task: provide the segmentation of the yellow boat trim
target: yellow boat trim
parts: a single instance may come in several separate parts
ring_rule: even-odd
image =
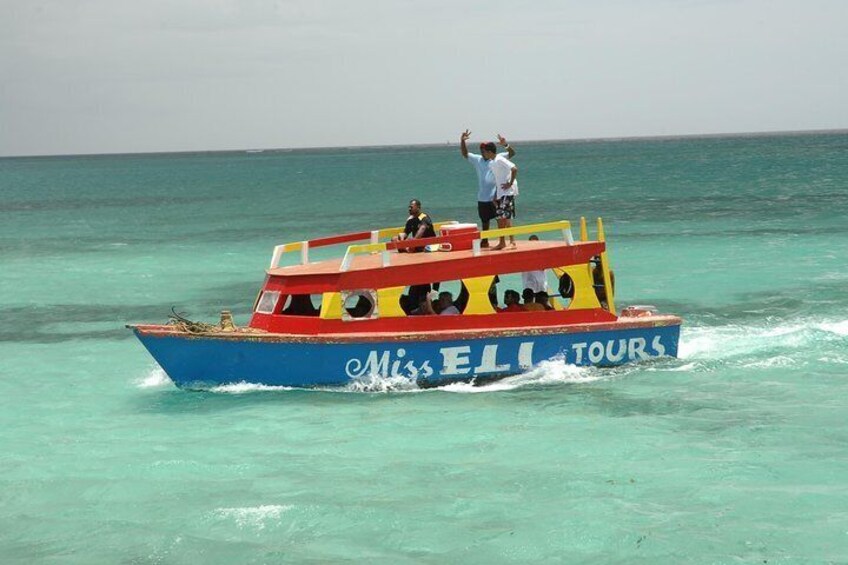
[[[569,221],[565,220],[535,224],[523,226],[516,226],[508,228],[502,228],[484,231],[480,235],[481,239],[497,238],[509,236],[544,233],[544,232],[560,230],[570,230],[571,225]]]

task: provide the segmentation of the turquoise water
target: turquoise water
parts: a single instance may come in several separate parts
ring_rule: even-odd
[[[521,183],[518,222],[604,217],[621,306],[649,303],[685,317],[680,357],[611,370],[579,369],[553,360],[524,375],[479,388],[459,384],[424,392],[380,380],[331,391],[270,390],[247,384],[194,394],[175,389],[123,324],[165,321],[172,305],[194,318],[213,322],[223,308],[244,324],[275,243],[402,223],[409,197],[419,197],[433,217],[474,220],[476,184],[473,171],[451,147],[0,159],[0,563],[245,563],[366,561],[384,563],[602,562],[607,563],[822,563],[848,560],[848,134],[516,144]]]

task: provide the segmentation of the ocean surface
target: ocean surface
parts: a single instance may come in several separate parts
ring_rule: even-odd
[[[680,357],[610,369],[578,368],[553,360],[519,376],[480,387],[453,385],[425,391],[378,379],[335,390],[274,390],[246,383],[205,392],[176,390],[124,324],[166,321],[172,305],[192,319],[215,322],[222,309],[232,309],[237,323],[245,324],[275,243],[403,223],[409,198],[418,197],[434,218],[475,221],[476,174],[453,146],[0,159],[0,563],[638,563],[847,563],[848,548],[848,133],[515,144],[520,175],[518,223],[603,216],[616,277],[618,306],[647,303],[684,317]]]

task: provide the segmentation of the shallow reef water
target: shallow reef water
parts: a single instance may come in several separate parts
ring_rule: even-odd
[[[338,562],[419,563],[579,562],[628,563],[820,563],[848,561],[848,179],[848,134],[817,134],[514,144],[521,171],[518,223],[603,216],[617,280],[617,305],[649,304],[684,317],[679,359],[661,359],[609,369],[578,368],[553,358],[523,374],[478,386],[463,383],[422,390],[404,379],[363,378],[343,388],[300,390],[241,383],[195,393],[176,389],[123,325],[165,321],[172,307],[194,319],[213,321],[226,308],[244,325],[275,244],[402,223],[409,198],[420,198],[434,218],[475,221],[476,178],[455,147],[436,147],[0,159],[0,561],[7,563],[198,563]]]

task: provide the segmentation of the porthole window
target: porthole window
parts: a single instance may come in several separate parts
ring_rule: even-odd
[[[264,314],[272,314],[278,301],[281,293],[277,291],[264,291],[261,295],[256,307],[256,312]]]
[[[373,319],[378,317],[377,300],[376,290],[352,290],[350,291],[342,291],[341,296],[343,305],[342,314],[342,320],[347,321]]]

